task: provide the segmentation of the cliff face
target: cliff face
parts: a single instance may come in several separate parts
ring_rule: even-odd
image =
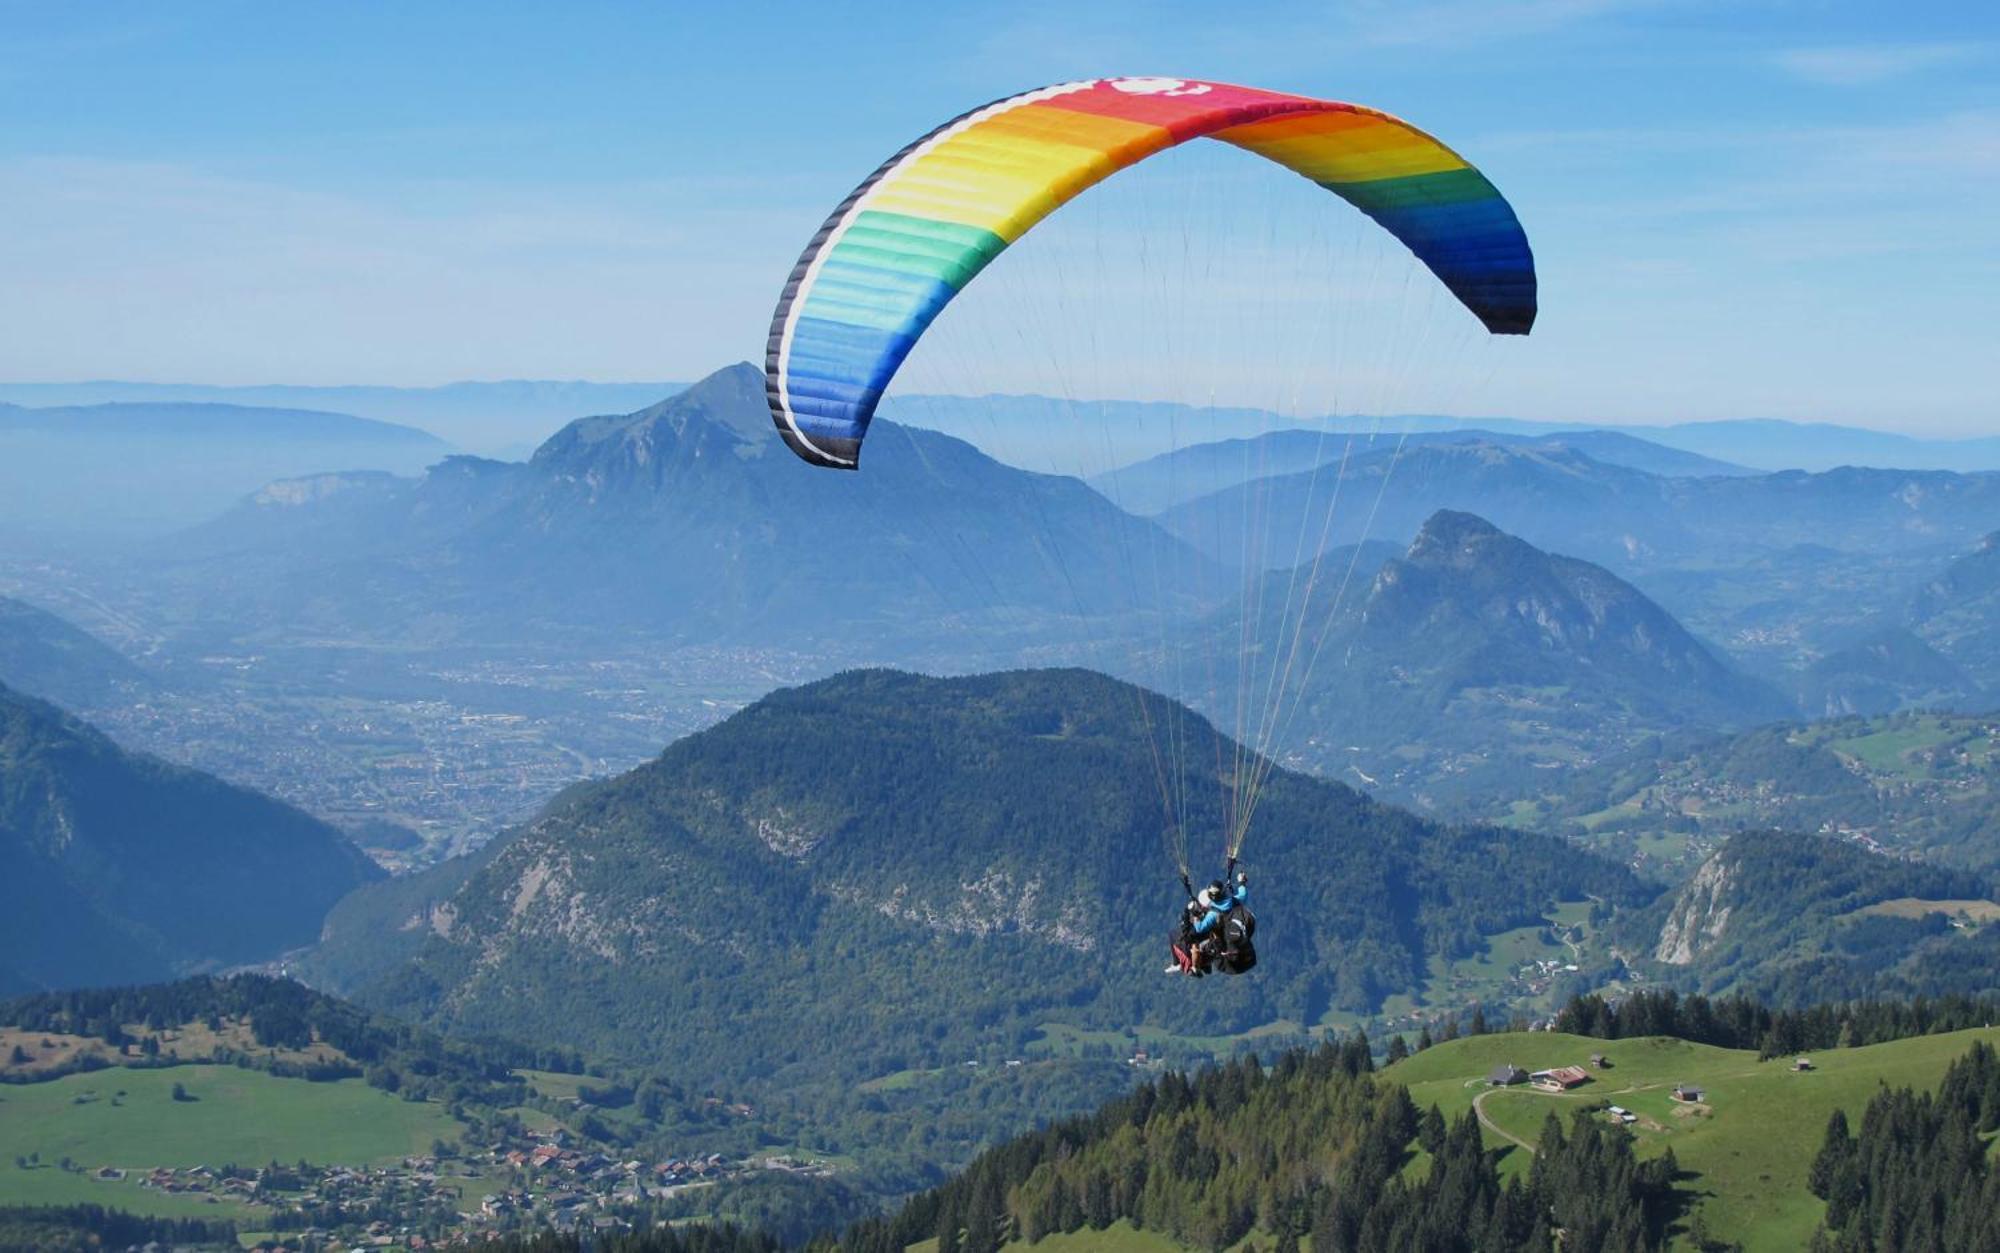
[[[1617,924],[1624,948],[1642,970],[1670,987],[1713,994],[1739,992],[1773,1004],[1796,1005],[1851,998],[1953,994],[1986,995],[2000,989],[2000,977],[1988,954],[2000,932],[1984,937],[1946,925],[1949,902],[1985,897],[1991,886],[1984,876],[1872,852],[1841,838],[1756,829],[1733,835],[1679,890]],[[1907,902],[1936,902],[1936,913],[1910,915]]]
[[[1695,959],[1723,937],[1733,911],[1729,898],[1734,881],[1732,867],[1721,851],[1703,864],[1681,893],[1661,930],[1653,956],[1658,961],[1679,966],[1691,965]]]

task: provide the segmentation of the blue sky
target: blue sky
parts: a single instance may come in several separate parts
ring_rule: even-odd
[[[0,379],[424,384],[466,378],[681,379],[759,352],[775,290],[819,218],[883,155],[964,107],[1047,81],[1110,74],[1166,74],[1229,80],[1368,103],[1408,117],[1452,142],[1495,178],[1527,222],[1543,270],[1543,322],[1468,403],[1475,411],[1608,422],[1780,415],[1945,435],[2000,431],[2000,211],[2000,10],[1990,4],[1622,3],[1617,0],[1507,0],[1245,6],[1022,4],[279,5],[187,2],[172,4],[0,4]],[[980,382],[1035,387],[1032,366],[995,361]]]

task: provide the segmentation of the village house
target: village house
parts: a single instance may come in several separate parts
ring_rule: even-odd
[[[1516,1066],[1509,1064],[1495,1067],[1487,1076],[1485,1082],[1489,1087],[1503,1087],[1517,1085],[1528,1081],[1529,1077],[1528,1072]]]

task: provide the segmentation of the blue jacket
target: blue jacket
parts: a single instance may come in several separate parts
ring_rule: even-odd
[[[1195,923],[1193,929],[1196,934],[1205,934],[1220,924],[1227,912],[1247,900],[1247,885],[1239,884],[1233,886],[1230,898],[1217,907],[1210,907]]]

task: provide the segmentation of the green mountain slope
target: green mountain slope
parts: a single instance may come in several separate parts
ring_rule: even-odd
[[[1957,559],[1919,593],[1913,612],[1917,632],[1984,684],[2000,684],[2000,531],[1986,536],[1974,550]]]
[[[948,681],[876,670],[777,693],[626,776],[574,789],[453,889],[446,883],[418,913],[419,878],[397,888],[399,905],[427,934],[414,960],[371,977],[354,933],[338,927],[311,964],[384,1006],[465,1032],[499,1032],[633,1055],[669,1048],[693,1081],[727,1081],[787,1091],[846,1085],[1047,1052],[1047,1023],[1082,1032],[1162,1031],[1212,1049],[1252,1029],[1306,1030],[1336,1012],[1373,1012],[1388,995],[1421,991],[1430,956],[1469,956],[1485,934],[1534,925],[1557,899],[1643,900],[1630,874],[1546,838],[1436,826],[1327,783],[1279,771],[1267,790],[1244,853],[1260,918],[1261,967],[1247,978],[1191,983],[1162,976],[1165,937],[1181,897],[1166,853],[1153,735],[1174,728],[1188,772],[1184,812],[1198,847],[1220,840],[1225,789],[1211,767],[1234,751],[1197,717],[1161,699],[1087,671],[1020,672]]]
[[[1829,718],[1890,713],[1907,708],[1980,711],[1995,703],[1965,671],[1906,628],[1894,627],[1874,632],[1811,663],[1797,680],[1798,702],[1807,716]]]
[[[1834,838],[1759,831],[1732,836],[1678,891],[1620,921],[1615,928],[1630,964],[1654,977],[1706,992],[1741,991],[1771,1004],[1792,1006],[1859,997],[1892,998],[1945,995],[1992,996],[2000,992],[2000,913],[1989,877],[1880,855]]]
[[[54,614],[18,600],[0,596],[0,681],[21,692],[71,708],[94,706],[144,690],[150,684],[147,675],[106,644]]]
[[[380,877],[382,872],[334,829],[287,805],[202,774],[122,751],[107,738],[51,706],[0,687],[0,951],[17,984],[46,987],[140,981],[187,969],[263,960],[315,940],[327,908],[354,887]]]

